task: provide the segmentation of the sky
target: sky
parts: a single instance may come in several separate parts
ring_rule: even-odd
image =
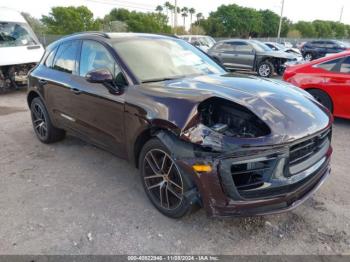
[[[75,5],[73,6],[85,5],[93,12],[95,17],[102,17],[115,7],[121,7],[133,10],[148,12],[154,10],[156,6],[164,4],[165,0],[0,0],[0,7],[7,7],[30,13],[33,16],[39,18],[44,14],[48,14],[51,8],[55,6],[66,6]],[[344,6],[342,18],[342,22],[350,25],[350,0],[285,0],[284,12],[283,15],[295,22],[300,20],[311,21],[317,19],[339,21],[341,10]],[[282,0],[178,0],[178,6],[185,6],[195,8],[197,12],[202,12],[206,17],[211,11],[215,11],[217,7],[223,4],[229,4],[234,3],[242,6],[260,9],[269,9],[280,14]],[[173,3],[176,0],[168,0]]]

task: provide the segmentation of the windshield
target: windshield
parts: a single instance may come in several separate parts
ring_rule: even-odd
[[[261,42],[254,40],[252,40],[250,41],[256,51],[261,51],[259,52],[267,51],[271,51],[272,49],[265,44]]]
[[[34,39],[35,38],[30,35],[30,30],[26,24],[13,23],[9,22],[0,22],[0,47],[21,46],[35,45],[36,43]]]
[[[145,38],[139,37],[141,38],[126,39],[128,40],[115,42],[114,46],[118,53],[141,82],[146,82],[154,80],[171,79],[179,78],[196,75],[219,74],[226,72],[212,60],[196,48],[184,41],[179,39],[163,38]]]

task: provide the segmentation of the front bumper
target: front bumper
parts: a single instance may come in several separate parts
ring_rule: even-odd
[[[191,173],[197,186],[200,199],[209,216],[219,217],[230,216],[250,216],[272,214],[285,212],[297,207],[307,199],[319,188],[330,173],[330,159],[332,152],[332,148],[330,144],[331,136],[331,130],[328,130],[326,134],[319,143],[322,143],[317,150],[308,156],[304,147],[322,135],[319,134],[314,137],[310,138],[287,145],[270,148],[246,150],[244,153],[240,152],[230,155],[221,156],[213,158],[178,160],[178,164],[184,172]],[[242,163],[246,166],[251,165],[254,171],[260,169],[261,178],[260,185],[252,183],[247,186],[242,182],[248,173],[246,170],[241,170],[243,179],[232,179],[238,172]],[[199,161],[211,164],[213,168],[211,172],[195,173],[191,167]],[[299,155],[293,156],[293,151],[296,146],[301,148],[301,161],[297,162]],[[265,163],[269,163],[269,167],[263,167],[256,165],[252,165],[253,162]],[[292,157],[297,158],[292,161]]]

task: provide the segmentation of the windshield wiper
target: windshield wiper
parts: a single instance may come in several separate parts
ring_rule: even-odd
[[[172,77],[160,78],[150,79],[142,81],[142,83],[147,83],[160,82],[179,79],[186,77],[184,76],[175,76],[177,77]]]

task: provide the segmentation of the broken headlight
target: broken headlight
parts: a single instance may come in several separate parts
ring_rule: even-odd
[[[250,111],[244,107],[235,103],[222,99],[218,98],[214,98],[206,101],[201,104],[198,109],[199,114],[201,123],[213,130],[224,135],[229,136],[241,138],[254,138],[268,135],[271,132],[267,125]]]

